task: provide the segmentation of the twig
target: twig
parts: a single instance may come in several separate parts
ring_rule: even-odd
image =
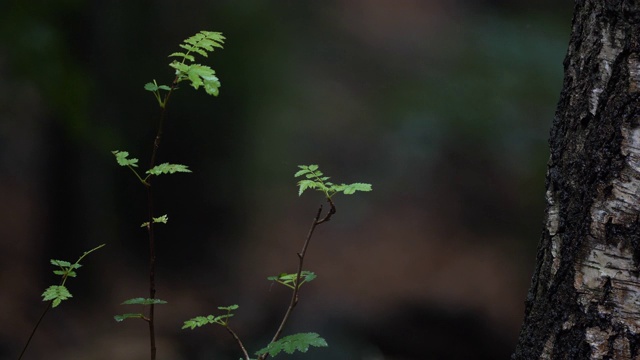
[[[300,280],[303,267],[304,260],[310,241],[317,226],[321,224],[329,221],[336,212],[336,207],[329,196],[326,201],[330,204],[330,208],[326,215],[321,219],[323,207],[321,204],[309,230],[301,251],[297,254],[299,261],[295,284],[289,305],[277,330],[271,341],[273,343],[279,339],[289,318],[299,299]],[[266,360],[269,354],[266,353],[258,357],[259,360]]]
[[[242,342],[236,333],[227,325],[228,326],[225,326],[227,330],[233,337],[236,341],[241,349],[244,355],[246,360],[250,360],[250,357],[247,351]]]
[[[29,345],[39,326],[39,325],[48,311],[51,307],[53,302],[53,300],[52,300],[48,302],[47,306],[38,320],[33,329],[21,353],[18,358],[18,360],[22,359],[22,358],[26,351]]]
[[[153,195],[151,181],[151,176],[143,183],[147,186],[148,209],[148,222],[147,226],[149,242],[149,299],[155,299],[156,291],[155,279],[156,255],[153,216],[154,218]],[[153,146],[149,167],[151,170],[155,165],[158,151],[161,141],[163,133],[163,127],[166,117],[166,105],[173,91],[177,86],[177,76],[164,99],[161,108],[160,118],[156,135]],[[151,360],[155,360],[157,350],[156,346],[154,314],[155,306],[153,302],[149,306],[149,314],[148,319],[150,342],[150,352]]]

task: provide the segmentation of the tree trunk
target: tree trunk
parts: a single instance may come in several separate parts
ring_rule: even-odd
[[[614,1],[578,0],[575,5],[571,39],[564,63],[565,73],[563,88],[550,135],[550,154],[546,182],[547,207],[542,237],[538,248],[537,265],[526,301],[525,318],[513,359],[640,359],[640,45],[640,1]]]

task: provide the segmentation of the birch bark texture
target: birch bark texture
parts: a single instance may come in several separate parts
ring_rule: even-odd
[[[564,62],[565,73],[563,87],[550,134],[550,157],[547,168],[545,221],[537,255],[537,263],[525,304],[525,318],[512,359],[640,359],[640,1],[618,1],[576,0],[570,42]]]

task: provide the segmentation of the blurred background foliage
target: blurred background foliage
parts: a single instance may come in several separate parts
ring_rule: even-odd
[[[180,331],[181,321],[233,302],[241,306],[234,324],[254,350],[263,346],[285,308],[289,295],[265,282],[267,276],[295,269],[299,247],[321,198],[307,195],[298,199],[293,174],[298,164],[317,163],[338,182],[372,182],[375,192],[336,199],[338,215],[316,233],[306,266],[320,277],[304,289],[290,331],[320,331],[331,347],[311,352],[305,359],[506,359],[516,342],[542,219],[547,136],[562,83],[562,62],[570,31],[571,1],[485,1],[351,0],[315,2],[297,1],[164,1],[93,2],[84,0],[6,1],[0,14],[0,254],[0,358],[15,359],[41,310],[40,293],[53,280],[48,258],[71,260],[100,243],[108,246],[87,259],[77,278],[68,284],[75,297],[49,315],[28,354],[30,358],[71,359],[139,359],[148,356],[146,327],[140,323],[115,324],[111,315],[128,311],[118,304],[124,299],[147,294],[147,253],[145,232],[139,228],[146,206],[144,190],[129,173],[116,165],[110,150],[126,150],[147,162],[159,112],[154,97],[142,89],[146,81],[171,82],[168,56],[182,40],[200,30],[223,31],[227,45],[207,60],[222,80],[221,96],[213,98],[184,86],[172,98],[160,160],[188,164],[195,174],[157,178],[158,214],[169,213],[170,223],[159,230],[158,296],[170,303],[158,309],[159,359],[236,359],[239,355],[231,338],[221,330]]]

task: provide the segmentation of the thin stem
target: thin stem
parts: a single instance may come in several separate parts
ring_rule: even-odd
[[[225,327],[230,334],[231,334],[238,344],[242,351],[246,360],[250,360],[250,357],[247,351],[242,342],[236,333],[227,325]]]
[[[45,309],[35,325],[23,349],[21,353],[18,358],[18,360],[22,359],[22,358],[26,351],[39,326],[39,325],[48,311],[51,307],[53,301],[49,301],[46,308]]]
[[[148,201],[149,221],[147,225],[149,241],[149,299],[155,299],[156,290],[155,281],[155,265],[156,261],[155,246],[154,228],[153,221],[153,196],[150,184],[147,188]],[[155,324],[154,319],[154,313],[155,307],[153,302],[149,306],[148,324],[149,328],[151,360],[156,360]]]
[[[20,360],[23,356],[26,351],[40,324],[46,314],[52,306],[53,300],[48,302],[47,306],[38,320],[33,329],[18,359]],[[75,265],[77,265],[89,254],[105,246],[105,244],[102,244],[94,248],[84,252],[77,260],[73,265],[67,269],[70,271],[75,268]],[[64,286],[67,279],[68,279],[69,273],[65,272],[60,283],[60,286]]]
[[[156,252],[154,230],[154,224],[153,220],[154,216],[152,181],[152,177],[149,177],[142,182],[147,186],[148,214],[148,222],[147,226],[149,243],[149,299],[155,299],[156,291],[155,275],[156,263]],[[165,97],[161,107],[160,118],[156,135],[154,141],[152,152],[149,164],[149,169],[152,169],[155,165],[158,151],[161,141],[163,133],[163,127],[166,116],[166,105],[173,91],[177,86],[177,77],[172,84],[170,89]],[[151,360],[155,360],[157,351],[155,335],[155,303],[149,304],[149,313],[148,320],[150,343],[150,352]]]
[[[273,343],[279,339],[290,316],[297,304],[299,299],[299,294],[301,274],[303,270],[303,265],[306,253],[314,232],[317,226],[325,222],[329,221],[336,212],[335,206],[330,197],[327,197],[327,201],[330,205],[330,209],[322,219],[321,216],[323,208],[321,204],[309,230],[301,251],[297,255],[299,260],[298,265],[298,269],[296,275],[296,279],[289,305],[275,334],[271,341]],[[266,360],[270,354],[266,353],[258,357],[259,360]]]

